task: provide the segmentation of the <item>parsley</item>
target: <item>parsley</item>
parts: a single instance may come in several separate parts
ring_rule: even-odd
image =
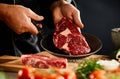
[[[86,60],[79,64],[78,68],[77,68],[76,72],[78,79],[88,79],[88,76],[91,74],[89,73],[93,73],[91,72],[97,69],[103,69],[103,67],[99,64],[97,64],[97,60],[93,59],[89,60],[86,59]]]

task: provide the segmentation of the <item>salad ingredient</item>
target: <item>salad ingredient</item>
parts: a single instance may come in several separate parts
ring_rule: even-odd
[[[120,68],[116,68],[118,69],[110,70],[100,70],[102,69],[96,70],[94,71],[90,74],[88,79],[120,79]]]
[[[92,59],[90,60],[86,60],[79,64],[78,69],[77,67],[76,74],[78,79],[88,79],[88,76],[95,70],[99,69],[103,69],[103,67],[99,64],[96,62],[99,60]]]
[[[27,66],[18,71],[18,79],[77,79],[76,76],[75,72],[73,71],[68,70],[54,69],[51,68],[49,69],[44,70],[46,69],[43,70],[39,69],[32,68],[34,67]]]
[[[114,59],[110,60],[98,60],[97,63],[103,66],[104,69],[109,70],[117,69],[120,65],[120,63]]]
[[[89,79],[107,79],[106,74],[106,72],[104,70],[98,69],[96,70],[95,70],[89,75]]]
[[[116,60],[120,61],[120,48],[116,50],[111,53],[110,56],[111,59],[118,59]]]

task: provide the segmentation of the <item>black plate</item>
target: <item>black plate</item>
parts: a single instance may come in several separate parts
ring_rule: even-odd
[[[72,58],[76,58],[85,57],[93,54],[98,52],[102,47],[102,43],[101,40],[100,40],[96,37],[93,35],[87,33],[83,33],[83,34],[86,39],[86,40],[88,43],[91,49],[91,50],[88,54],[80,55],[70,55],[61,50],[58,49],[58,47],[57,49],[53,43],[53,35],[52,34],[47,36],[47,37],[41,40],[40,43],[41,47],[45,50],[49,52],[54,55],[61,57]]]

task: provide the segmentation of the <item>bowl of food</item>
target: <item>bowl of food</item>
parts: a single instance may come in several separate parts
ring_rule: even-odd
[[[111,35],[112,41],[114,45],[116,48],[120,48],[120,28],[115,28],[111,29]]]
[[[56,47],[55,46],[53,42],[53,35],[52,34],[47,36],[47,37],[41,40],[40,44],[43,49],[54,55],[62,57],[71,58],[79,58],[84,57],[97,53],[102,47],[102,43],[100,39],[93,35],[88,33],[82,33],[83,35],[86,39],[86,40],[88,43],[91,49],[91,51],[89,53],[81,55],[68,55],[70,54],[63,52],[65,51],[60,50]]]

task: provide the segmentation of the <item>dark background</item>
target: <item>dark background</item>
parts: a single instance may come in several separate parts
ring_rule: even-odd
[[[102,49],[100,50],[98,54],[109,54],[115,50],[117,49],[115,48],[111,38],[111,29],[116,27],[120,27],[120,0],[75,0],[78,8],[80,10],[81,14],[81,18],[83,23],[85,27],[82,30],[82,32],[86,32],[92,34],[96,36],[102,41],[103,45]]]

